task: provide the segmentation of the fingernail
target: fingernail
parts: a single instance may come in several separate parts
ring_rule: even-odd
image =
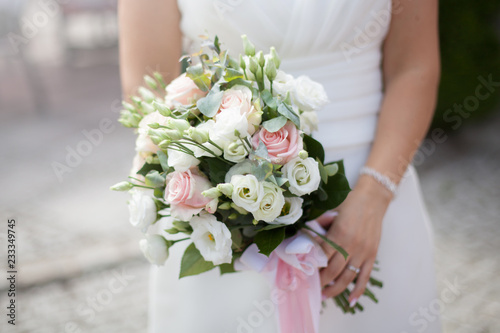
[[[349,304],[349,307],[352,308],[355,306],[358,300],[358,298],[354,298],[354,300],[353,298]]]
[[[327,299],[328,297],[324,295],[322,295],[322,301],[328,300]]]
[[[327,217],[331,218],[329,217],[334,217],[338,216],[338,212],[334,211],[328,211],[326,212],[322,215]]]

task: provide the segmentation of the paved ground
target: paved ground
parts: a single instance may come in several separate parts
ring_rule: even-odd
[[[0,185],[0,214],[3,220],[14,217],[17,221],[18,249],[18,315],[15,330],[5,322],[6,279],[0,277],[1,312],[0,331],[34,333],[51,332],[146,332],[148,266],[138,253],[137,242],[139,235],[127,222],[126,196],[108,191],[109,186],[121,180],[127,174],[132,156],[133,137],[129,130],[123,129],[115,122],[119,90],[116,50],[110,49],[83,59],[72,67],[43,67],[40,72],[49,108],[36,112],[19,62],[0,66],[0,102],[0,139],[3,144],[0,153]],[[457,281],[459,287],[455,298],[438,299],[433,306],[441,309],[446,332],[462,332],[481,333],[500,331],[500,264],[498,260],[500,231],[500,171],[500,138],[497,133],[500,125],[500,113],[496,116],[466,129],[425,153],[425,162],[419,166],[423,189],[436,233],[436,256],[440,291],[447,289],[446,281]],[[110,119],[114,127],[105,133],[99,125],[105,119]],[[54,172],[54,163],[67,166],[66,173]],[[84,156],[67,157],[71,151],[82,151]],[[1,252],[1,270],[5,271],[5,253]],[[0,235],[5,237],[6,226],[0,227]],[[93,133],[94,141],[89,140],[85,133]]]

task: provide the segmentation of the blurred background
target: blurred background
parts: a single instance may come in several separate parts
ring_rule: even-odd
[[[133,155],[134,136],[130,130],[120,127],[116,120],[121,107],[117,38],[116,1],[110,0],[15,0],[0,0],[0,178],[3,189],[0,193],[0,211],[3,222],[0,228],[2,273],[6,271],[7,219],[16,219],[18,277],[17,284],[17,319],[15,328],[7,323],[4,313],[7,302],[8,281],[2,276],[0,280],[1,332],[146,332],[147,310],[148,265],[141,255],[137,243],[141,234],[129,225],[126,205],[127,195],[109,191],[109,186],[123,179],[128,173]],[[500,264],[498,259],[500,232],[500,1],[442,0],[440,4],[443,73],[438,107],[432,129],[413,162],[420,172],[423,191],[434,225],[437,276],[440,293],[451,288],[456,297],[436,299],[429,307],[431,314],[440,312],[446,332],[500,332]]]

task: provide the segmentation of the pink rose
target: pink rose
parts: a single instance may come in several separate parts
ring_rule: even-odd
[[[171,105],[176,104],[188,105],[194,103],[198,99],[206,95],[206,93],[200,90],[192,80],[184,73],[172,81],[166,88],[167,95],[166,98],[167,103]]]
[[[243,86],[234,86],[234,87],[225,91],[224,92],[219,112],[226,110],[235,108],[239,110],[241,115],[245,115],[248,121],[248,133],[251,135],[256,132],[256,128],[261,122],[261,113],[254,108],[252,104],[252,94],[251,90],[247,87]]]
[[[303,148],[303,141],[299,131],[291,121],[287,121],[287,123],[279,130],[273,133],[267,131],[265,128],[261,128],[252,138],[254,149],[258,148],[259,140],[262,141],[267,148],[270,159],[273,164],[285,164],[290,160],[298,156],[298,154]]]
[[[167,203],[171,204],[171,215],[175,218],[185,221],[187,221],[194,215],[200,212],[212,199],[203,196],[202,192],[212,187],[210,181],[205,177],[199,174],[198,170],[193,168],[183,172],[175,171],[169,174],[166,180],[167,184],[164,197]]]

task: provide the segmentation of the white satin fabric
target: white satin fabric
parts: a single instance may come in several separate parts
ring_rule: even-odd
[[[390,23],[391,0],[177,0],[182,17],[181,27],[191,51],[196,50],[196,41],[200,34],[218,35],[224,46],[234,53],[242,52],[240,34],[246,34],[256,47],[267,52],[270,46],[275,46],[282,59],[281,69],[295,76],[305,74],[324,85],[331,103],[318,113],[320,122],[319,129],[314,135],[326,147],[326,161],[344,159],[348,180],[354,185],[360,169],[366,161],[375,133],[378,113],[382,99],[381,47]],[[363,298],[359,301],[366,307],[364,312],[353,316],[344,314],[329,299],[321,317],[320,332],[350,333],[373,332],[409,333],[414,332],[441,332],[435,305],[439,299],[435,290],[432,235],[429,221],[421,196],[418,179],[414,169],[410,167],[400,185],[397,196],[390,205],[384,220],[383,232],[378,254],[381,271],[373,273],[385,283],[384,289],[373,288],[380,301],[377,305]],[[172,247],[170,257],[165,266],[151,269],[149,332],[277,333],[272,293],[265,278],[254,272],[243,272],[221,276],[216,270],[199,275],[178,280],[180,258],[185,245]]]

